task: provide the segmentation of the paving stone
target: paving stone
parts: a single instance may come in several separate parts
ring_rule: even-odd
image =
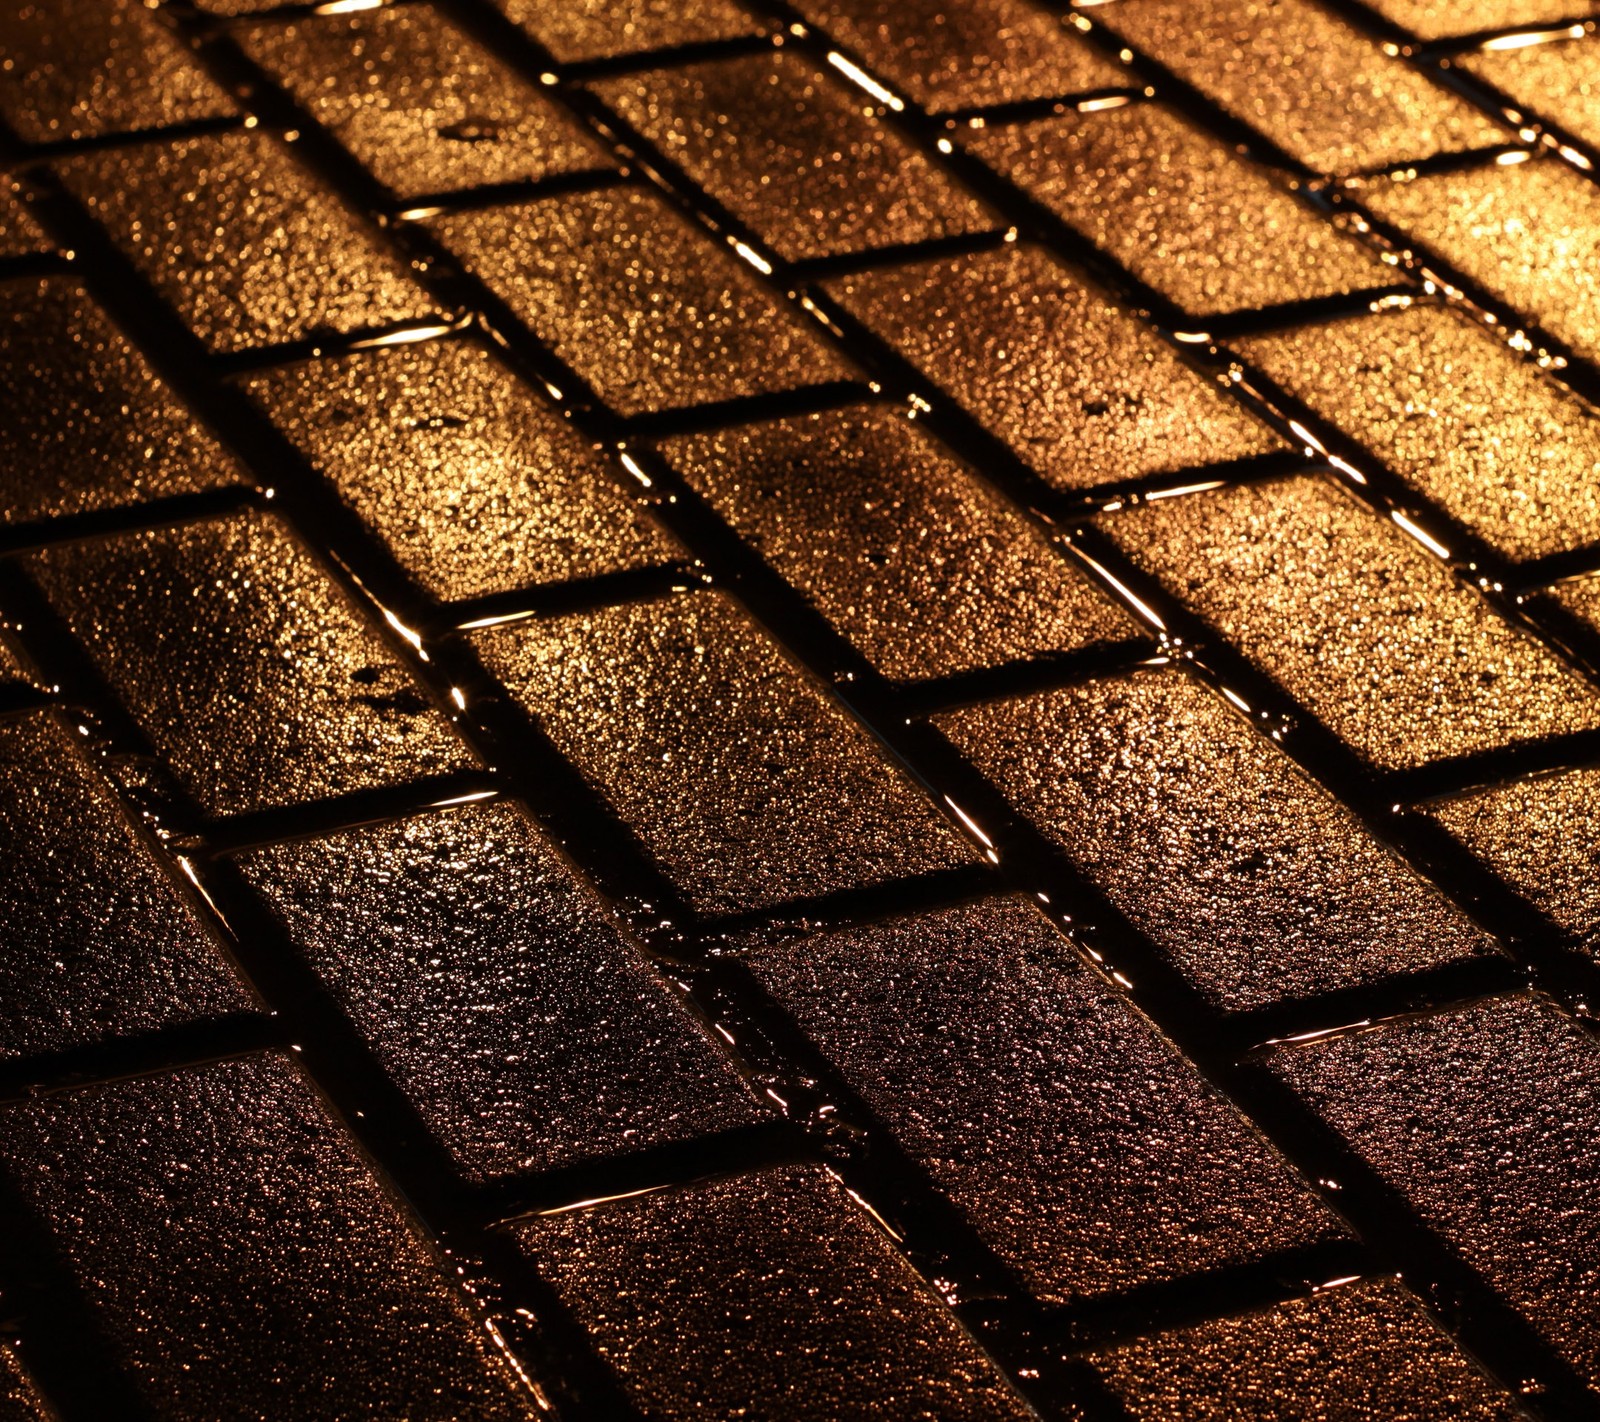
[[[1161,104],[1139,103],[1113,109],[983,129],[963,143],[1140,278],[1189,312],[1203,316],[1286,302],[1340,295],[1393,281],[1394,273],[1323,218],[1311,212],[1260,169]]]
[[[1128,555],[1272,676],[1358,752],[1381,768],[1408,767],[1600,725],[1600,701],[1553,654],[1500,618],[1410,537],[1320,478],[1305,478],[1163,500],[1106,518],[1104,528]]]
[[[1590,360],[1600,356],[1600,193],[1588,179],[1558,159],[1485,167],[1397,182],[1378,178],[1357,194],[1377,215],[1390,221],[1517,310],[1537,319],[1550,333]]]
[[[49,4],[10,0],[0,9],[0,69],[8,78],[0,93],[0,113],[25,141],[38,143],[78,139],[131,130],[150,129],[229,114],[234,107],[175,36],[138,0],[56,0]]]
[[[753,957],[752,971],[886,1121],[908,1154],[919,1160],[1037,1294],[1053,1301],[1128,1289],[1231,1264],[1341,1233],[1340,1227],[1257,1134],[1127,1004],[1095,980],[1047,921],[1022,900],[993,900],[854,930],[803,938]]]
[[[48,251],[52,245],[19,194],[0,181],[0,258],[23,256]]]
[[[550,50],[558,61],[565,63],[702,43],[760,33],[763,26],[731,0],[697,0],[690,6],[679,0],[494,0],[498,7]]]
[[[54,1414],[14,1353],[9,1348],[0,1348],[0,1422],[53,1422]]]
[[[1223,1419],[1384,1418],[1392,1422],[1423,1422],[1443,1416],[1508,1422],[1521,1415],[1508,1396],[1483,1376],[1432,1323],[1415,1298],[1397,1281],[1380,1278],[1338,1288],[1261,1313],[1200,1324],[1091,1355],[1091,1360],[1134,1419]]]
[[[1587,621],[1600,631],[1600,579],[1591,575],[1561,583],[1550,591],[1557,603],[1576,616]]]
[[[720,249],[652,194],[629,188],[557,198],[521,206],[478,210],[439,219],[432,225],[468,268],[479,276],[608,402],[625,415],[793,388],[850,374],[848,367],[775,300],[729,250]]]
[[[251,1416],[390,1416],[428,1420],[533,1418],[536,1405],[445,1278],[444,1272],[296,1066],[285,1056],[234,1060],[52,1096],[5,1110],[4,1158],[17,1188],[49,1229],[137,1386],[157,1415],[182,1422]]]
[[[517,1237],[585,1326],[642,1408],[652,1417],[755,1416],[772,1419],[837,1418],[1023,1419],[1033,1415],[959,1326],[942,1301],[907,1269],[881,1232],[823,1169],[791,1166],[534,1220],[516,1228]]]
[[[1600,45],[1591,37],[1585,42],[1580,41],[1517,46],[1467,56],[1457,62],[1461,68],[1493,84],[1546,119],[1557,122],[1582,141],[1600,147]],[[1563,7],[1568,16],[1584,12],[1569,3]],[[1600,4],[1592,9],[1600,14]]]
[[[47,1053],[252,1008],[252,1000],[123,819],[96,772],[83,763],[68,736],[50,717],[41,713],[0,723],[0,974],[0,1059]]]
[[[1296,158],[1321,172],[1347,172],[1506,142],[1509,133],[1461,98],[1386,54],[1377,43],[1307,0],[1141,0],[1104,12],[1111,28],[1143,53],[1167,66],[1234,116],[1252,124]]]
[[[62,176],[143,274],[206,344],[219,352],[418,319],[430,314],[429,303],[404,270],[329,192],[258,131],[82,155],[61,166]]]
[[[971,0],[957,8],[934,0],[845,0],[834,4],[802,3],[799,10],[814,24],[861,56],[878,79],[886,80],[914,102],[932,112],[1068,96],[1130,85],[1130,72],[1102,56],[1058,18],[1019,0]]]
[[[687,1139],[762,1119],[749,1091],[711,1044],[518,811],[508,806],[469,807],[244,854],[245,874],[276,907],[290,934],[464,1173],[476,1179],[545,1169]]]
[[[1455,801],[1429,806],[1429,810],[1495,872],[1536,905],[1586,952],[1600,957],[1600,782],[1600,770],[1583,769],[1506,784]]]
[[[247,388],[430,594],[445,601],[667,562],[677,547],[630,504],[591,445],[482,349],[460,341],[404,345],[283,368],[251,379]]]
[[[474,639],[489,666],[650,849],[693,905],[707,912],[740,910],[968,863],[974,855],[882,758],[868,736],[824,699],[725,595],[706,591],[496,629]]]
[[[612,166],[575,124],[527,82],[424,5],[380,9],[352,16],[325,16],[290,25],[266,23],[241,33],[244,47],[301,101],[378,179],[399,195],[416,195],[541,178]]]
[[[1600,413],[1518,356],[1496,334],[1444,307],[1419,306],[1382,316],[1341,321],[1233,343],[1236,352],[1366,447],[1385,464],[1511,560],[1558,553],[1600,539]]]
[[[956,673],[1011,660],[1064,652],[1137,634],[1137,624],[1094,591],[1025,519],[1009,510],[962,465],[922,435],[915,423],[870,405],[673,440],[663,445],[667,458],[735,529],[891,677],[910,680]]]
[[[46,549],[27,560],[46,593],[175,772],[208,811],[226,815],[402,781],[469,764],[443,716],[429,705],[373,634],[365,629],[305,552],[264,514],[244,513],[229,518]]]
[[[1591,1386],[1600,1378],[1600,1333],[1590,1303],[1600,1285],[1600,1239],[1595,1226],[1596,1122],[1600,1117],[1600,1055],[1586,1030],[1529,998],[1503,999],[1275,1055],[1275,1069],[1473,1266],[1530,1321]]]
[[[1536,25],[1565,20],[1600,11],[1596,0],[1364,0],[1373,10],[1409,30],[1420,39],[1428,40],[1458,35]]]
[[[863,95],[839,76],[816,71],[803,57],[784,50],[597,82],[597,92],[784,258],[798,260],[927,240],[1002,226],[862,105]]]
[[[1352,816],[1207,689],[1176,671],[1160,671],[973,707],[936,718],[941,729],[1210,1000],[1235,1011],[1351,987],[1493,950],[1493,942],[1438,893],[1373,840]]]
[[[839,279],[828,287],[839,301],[1058,488],[1079,489],[1263,453],[1283,447],[1279,437],[1236,406],[1122,311],[1076,282],[1039,248],[1009,244],[999,252],[927,262]]]
[[[242,470],[172,395],[141,356],[76,283],[64,277],[0,283],[0,342],[8,355],[0,370],[0,399],[9,415],[0,426],[0,491],[4,521],[22,523],[142,503],[151,499],[247,482]]]

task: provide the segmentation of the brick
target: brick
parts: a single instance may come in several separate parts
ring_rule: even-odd
[[[695,907],[704,911],[741,910],[968,863],[973,855],[883,759],[867,735],[820,695],[725,595],[708,591],[491,630],[474,639],[489,666],[636,833]]]
[[[245,513],[223,519],[42,550],[26,560],[48,596],[177,775],[208,811],[229,814],[402,781],[468,764],[443,717],[426,702],[372,633],[362,626],[310,558],[265,514]]]
[[[1419,306],[1378,317],[1348,320],[1237,342],[1236,352],[1308,404],[1510,560],[1558,553],[1600,538],[1600,415],[1530,362],[1509,351],[1500,337],[1449,308]]]
[[[980,231],[997,226],[984,209],[890,130],[843,81],[814,69],[802,56],[782,50],[597,82],[595,91],[785,259],[800,260]]]
[[[1591,575],[1564,582],[1551,589],[1551,594],[1557,603],[1574,615],[1588,622],[1600,631],[1600,579]]]
[[[1033,1416],[934,1293],[918,1279],[828,1173],[815,1167],[790,1166],[530,1221],[515,1232],[646,1413],[657,1418],[826,1416],[842,1422],[880,1418],[1021,1419]]]
[[[1179,1416],[1198,1422],[1228,1422],[1239,1417],[1288,1418],[1382,1417],[1389,1422],[1424,1422],[1441,1417],[1507,1422],[1521,1415],[1506,1393],[1488,1381],[1431,1321],[1413,1296],[1397,1280],[1375,1279],[1333,1289],[1261,1313],[1199,1324],[1089,1355],[1089,1359],[1133,1418],[1152,1421]]]
[[[427,7],[377,9],[354,17],[326,16],[288,25],[268,23],[246,29],[240,37],[244,47],[382,182],[397,194],[414,196],[610,167],[601,150],[537,90]]]
[[[1168,67],[1236,117],[1255,126],[1293,156],[1320,172],[1342,173],[1506,142],[1508,132],[1458,97],[1384,52],[1377,43],[1305,0],[1141,0],[1106,13],[1110,28],[1144,53]]]
[[[1204,687],[1175,671],[1159,671],[965,709],[936,718],[941,729],[1206,996],[1225,1009],[1240,1010],[1351,987],[1493,950],[1493,941],[1373,839],[1348,812]]]
[[[1160,501],[1105,519],[1104,528],[1134,561],[1149,571],[1366,758],[1381,768],[1402,768],[1600,725],[1600,705],[1584,684],[1545,648],[1501,619],[1407,535],[1320,478],[1305,478]]]
[[[916,424],[878,407],[856,406],[845,410],[753,425],[667,442],[666,457],[742,536],[890,677],[905,680],[941,676],[1018,659],[1068,651],[1136,634],[1135,624],[1090,587],[1026,520],[1008,508],[962,464],[921,434]]]
[[[1585,14],[1600,13],[1600,5],[1594,0],[1365,0],[1373,10],[1409,30],[1420,39],[1429,40],[1457,35],[1515,28],[1571,19]]]
[[[600,455],[557,412],[540,402],[485,351],[464,341],[404,345],[281,369],[249,380],[252,394],[430,595],[446,601],[661,563],[673,557],[677,546],[638,512],[611,478]]]
[[[1124,86],[1133,82],[1127,70],[1102,56],[1058,18],[1018,0],[972,0],[957,8],[932,0],[847,0],[837,4],[803,3],[799,8],[814,25],[856,52],[880,79],[888,81],[913,102],[932,112],[1062,97]]]
[[[5,1110],[5,1158],[16,1188],[47,1227],[121,1359],[155,1414],[180,1422],[230,1416],[404,1416],[422,1422],[533,1417],[535,1407],[399,1209],[288,1056],[239,1059],[57,1095]]]
[[[0,1059],[46,1053],[251,1008],[252,1000],[121,817],[114,802],[56,724],[42,713],[0,723],[0,976]]]
[[[22,523],[142,503],[153,498],[200,491],[245,481],[242,471],[151,371],[148,365],[77,284],[63,278],[0,284],[0,341],[8,355],[0,374],[0,400],[9,412],[0,429],[0,492],[7,522]]]
[[[626,415],[793,388],[849,374],[848,368],[769,294],[745,266],[652,194],[629,188],[558,198],[520,206],[466,212],[435,220],[434,228],[468,268],[481,278],[610,404]]]
[[[1039,248],[1007,245],[1002,251],[907,266],[840,279],[829,287],[838,300],[1059,489],[1079,489],[1263,453],[1283,447],[1279,438],[1225,397],[1127,314],[1077,283]]]
[[[763,1118],[748,1090],[711,1044],[518,811],[508,806],[475,806],[247,853],[240,858],[246,876],[274,904],[289,933],[464,1174],[475,1179],[546,1169],[687,1139]]]
[[[968,137],[964,144],[1144,281],[1196,316],[1344,294],[1393,280],[1381,262],[1289,194],[1268,174],[1161,104],[1141,103],[1109,110],[984,129]]]
[[[803,938],[751,958],[751,970],[833,1062],[1034,1292],[1052,1302],[1133,1288],[1240,1263],[1342,1231],[1259,1135],[1126,1003],[1093,977],[1054,929],[1027,902],[1010,898],[932,912],[864,928]]]
[[[1522,313],[1535,317],[1550,333],[1590,359],[1600,358],[1600,194],[1589,180],[1563,162],[1552,159],[1505,166],[1494,165],[1400,182],[1378,179],[1366,184],[1358,196],[1374,211],[1426,245],[1467,276]]]
[[[336,197],[299,168],[264,135],[253,131],[81,156],[61,165],[62,176],[138,268],[205,343],[218,352],[400,322],[429,315],[430,305],[398,263],[342,209]]]
[[[1586,41],[1538,44],[1471,54],[1454,61],[1463,69],[1493,84],[1541,117],[1559,123],[1580,140],[1600,148],[1600,45],[1591,37]],[[1580,12],[1569,3],[1562,7],[1568,16]],[[1600,3],[1592,8],[1600,14]]]
[[[52,245],[19,194],[0,181],[0,258],[23,256],[48,251]]]
[[[8,1348],[0,1348],[0,1422],[54,1422],[54,1413],[49,1407],[13,1351]]]
[[[1525,1316],[1590,1385],[1600,1381],[1600,1331],[1589,1303],[1600,1286],[1600,1242],[1593,1223],[1593,1182],[1600,1167],[1595,1126],[1600,1116],[1600,1055],[1587,1031],[1532,999],[1514,997],[1275,1054],[1274,1068],[1501,1295]]]
[[[139,0],[58,0],[50,5],[11,0],[0,11],[0,69],[8,79],[0,93],[0,113],[25,141],[44,143],[161,127],[233,113],[233,106],[181,43]]]
[[[690,6],[679,0],[493,0],[502,11],[550,50],[559,62],[566,63],[676,47],[757,34],[763,27],[731,0],[698,0]]]
[[[1595,871],[1600,862],[1600,824],[1593,813],[1600,790],[1600,770],[1583,769],[1504,785],[1451,802],[1432,805],[1427,808],[1497,874],[1538,907],[1584,951],[1600,958],[1600,882]]]

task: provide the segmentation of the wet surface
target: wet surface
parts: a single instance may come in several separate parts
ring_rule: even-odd
[[[75,1],[0,10],[0,990],[0,1415],[87,1422],[233,1418],[1039,1418],[1045,1421],[1600,1417],[1596,1171],[1600,704],[1600,487],[1594,4],[1548,0],[903,0],[334,0]]]
[[[648,1415],[660,1417],[771,1415],[800,1407],[840,1419],[933,1416],[954,1419],[1025,1418],[1029,1413],[955,1323],[939,1299],[896,1258],[884,1233],[824,1171],[790,1167],[529,1222],[517,1231],[522,1246],[549,1270],[560,1293],[588,1327]]]
[[[1282,998],[1315,994],[1493,949],[1483,933],[1372,840],[1331,797],[1298,773],[1213,692],[1169,670],[955,712],[939,725],[1208,996],[1231,1008],[1257,1007]]]

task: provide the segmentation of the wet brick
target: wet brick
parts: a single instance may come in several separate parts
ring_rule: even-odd
[[[731,0],[697,0],[691,5],[678,0],[494,0],[500,9],[551,51],[558,61],[565,63],[676,47],[756,34],[763,28]]]

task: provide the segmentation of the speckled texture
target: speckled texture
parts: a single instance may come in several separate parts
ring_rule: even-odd
[[[1166,670],[962,710],[937,719],[941,728],[1106,894],[1207,997],[1230,1010],[1354,986],[1493,949],[1492,941],[1367,834],[1349,814],[1206,688],[1175,671]]]
[[[155,1413],[174,1422],[215,1422],[215,1418],[378,1416],[445,1422],[467,1416],[487,1422],[534,1416],[534,1407],[492,1347],[487,1330],[470,1315],[341,1129],[286,1058],[256,1056],[54,1097],[4,1111],[4,1156],[17,1186],[50,1227],[102,1324]]]
[[[1338,322],[1233,344],[1239,354],[1371,450],[1380,460],[1511,560],[1557,553],[1600,538],[1600,413],[1506,348],[1503,339],[1466,318],[1440,307],[1418,307],[1378,317]]]
[[[1269,451],[1282,446],[1277,436],[1229,401],[1128,316],[1076,283],[1038,248],[1009,245],[999,252],[914,265],[837,280],[829,289],[843,304],[964,406],[1054,485],[1077,489]]]
[[[634,189],[617,189],[520,206],[480,210],[438,219],[433,225],[447,244],[617,410],[630,414],[784,389],[845,375],[848,368],[762,288],[754,274],[653,195]]]
[[[888,676],[906,680],[943,675],[1136,635],[1133,621],[1094,591],[1025,519],[1009,510],[966,469],[909,421],[884,409],[865,406],[670,441],[663,447],[670,462],[784,577],[796,586]]]
[[[64,732],[41,714],[0,723],[0,1059],[43,1053],[249,1008],[250,1000],[150,857],[130,832],[97,776],[78,757]]]
[[[406,345],[288,368],[255,378],[248,387],[275,422],[315,463],[428,592],[445,601],[662,562],[673,556],[675,545],[629,503],[590,444],[479,347],[454,341]]]
[[[1449,263],[1590,359],[1600,358],[1600,193],[1592,182],[1560,160],[1537,160],[1506,167],[1496,165],[1402,182],[1379,179],[1365,185],[1358,195],[1379,217],[1384,217],[1433,249]]]
[[[1585,769],[1513,783],[1446,803],[1427,808],[1494,871],[1535,904],[1587,952],[1600,958],[1600,770]]]
[[[1549,652],[1502,620],[1408,535],[1320,479],[1309,478],[1161,501],[1106,518],[1104,528],[1133,557],[1361,753],[1381,767],[1403,767],[1600,725],[1600,701]]]
[[[562,63],[662,49],[758,33],[762,27],[731,0],[639,0],[493,0],[515,22],[521,25]]]
[[[409,6],[376,10],[353,17],[329,16],[290,25],[262,24],[241,36],[247,50],[296,95],[315,118],[396,194],[417,195],[609,167],[601,151],[535,89],[427,7]]]
[[[43,550],[27,560],[50,598],[173,769],[209,810],[225,814],[394,783],[469,763],[443,719],[275,520],[249,512],[221,520]]]
[[[1504,142],[1509,134],[1466,102],[1383,52],[1379,45],[1306,0],[1141,0],[1094,13],[1128,42],[1173,70],[1235,116],[1253,124],[1291,154],[1319,171],[1342,173]]]
[[[233,107],[176,37],[138,0],[6,0],[0,8],[0,115],[28,142],[47,142],[164,126],[233,112]]]
[[[1367,1418],[1395,1422],[1434,1422],[1445,1417],[1483,1422],[1510,1422],[1522,1415],[1502,1390],[1488,1381],[1430,1320],[1416,1299],[1395,1279],[1358,1282],[1256,1314],[1210,1322],[1090,1355],[1090,1361],[1136,1420],[1158,1422],[1180,1417],[1189,1422],[1268,1422],[1350,1422]]]
[[[602,915],[600,909],[515,808],[467,807],[384,826],[252,852],[242,858],[245,873],[276,906],[290,933],[465,1174],[477,1178],[549,1168],[689,1138],[761,1119],[753,1098],[707,1039]]]
[[[52,245],[21,197],[4,179],[0,179],[0,258],[27,255],[48,250]]]
[[[753,958],[752,970],[889,1124],[907,1152],[922,1163],[1036,1293],[1049,1300],[1121,1290],[1232,1264],[1342,1231],[1268,1146],[1127,1004],[1097,982],[1045,919],[1021,899],[992,901],[799,940]]]
[[[884,762],[868,735],[825,701],[724,595],[708,591],[494,630],[475,639],[488,664],[649,847],[689,899],[702,910],[736,910],[965,863],[973,857],[915,790]]]
[[[813,23],[861,57],[877,80],[889,82],[904,96],[933,112],[1079,94],[1131,84],[1129,72],[1101,55],[1060,20],[1022,0],[969,0],[957,7],[940,0],[843,0],[839,4],[807,0],[798,7]]]
[[[1472,55],[1457,61],[1463,69],[1488,81],[1542,117],[1560,124],[1581,141],[1600,147],[1600,44],[1593,35],[1582,41],[1544,44]],[[1583,13],[1569,2],[1564,7],[1567,15]],[[1600,14],[1600,2],[1592,8]]]
[[[15,1354],[8,1348],[0,1348],[0,1422],[54,1422],[55,1415],[45,1402]]]
[[[1372,9],[1424,40],[1457,35],[1543,24],[1600,12],[1600,5],[1594,0],[1364,0]]]
[[[0,428],[0,519],[18,523],[143,502],[155,498],[244,481],[242,472],[207,432],[186,411],[81,288],[65,278],[0,284],[0,344],[7,356],[0,368],[0,404],[8,413]]]
[[[1340,294],[1393,281],[1393,272],[1274,183],[1266,173],[1161,105],[1137,104],[1116,109],[981,130],[963,142],[1140,278],[1192,314],[1203,315]]]
[[[1600,1290],[1600,1227],[1594,1207],[1600,1177],[1600,1045],[1576,1025],[1530,999],[1503,1000],[1276,1055],[1275,1068],[1473,1266],[1537,1327],[1591,1385],[1600,1383],[1600,1328],[1593,1302]]]
[[[955,1422],[1033,1417],[938,1299],[902,1262],[879,1231],[828,1174],[798,1165],[528,1222],[517,1236],[581,1321],[647,1415],[653,1418],[756,1417],[775,1422],[824,1417],[840,1422],[933,1418]]]
[[[787,50],[604,81],[596,91],[783,257],[794,260],[930,239],[1002,225],[866,110],[867,96],[837,75],[818,72],[803,58]]]
[[[1551,594],[1559,604],[1578,617],[1587,620],[1600,632],[1600,578],[1592,575],[1564,582],[1551,589]]]
[[[61,165],[62,175],[142,272],[209,347],[226,352],[331,331],[343,332],[426,316],[431,306],[404,271],[331,195],[260,132],[233,134],[84,155]]]

